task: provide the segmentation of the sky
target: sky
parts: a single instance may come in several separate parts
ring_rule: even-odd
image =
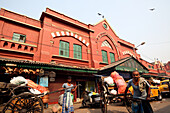
[[[35,19],[39,20],[42,13],[47,7],[72,18],[80,21],[86,24],[91,24],[93,25],[104,19],[97,14],[100,13],[103,15],[118,37],[122,39],[132,43],[137,47],[139,45],[143,42],[145,42],[145,44],[138,47],[137,53],[139,53],[143,59],[149,62],[154,62],[154,59],[158,59],[164,63],[170,62],[170,0],[0,0],[0,7]],[[153,8],[156,10],[151,11]]]

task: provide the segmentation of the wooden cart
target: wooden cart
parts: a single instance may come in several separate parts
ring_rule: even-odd
[[[132,96],[132,95],[133,94],[129,93],[125,96],[127,96],[127,101],[124,101],[124,94],[111,94],[109,90],[110,88],[110,87],[106,82],[105,83],[103,78],[101,75],[101,79],[99,85],[100,83],[100,100],[101,98],[100,103],[101,103],[100,106],[101,104],[101,109],[102,113],[107,113],[107,106],[109,98],[118,98],[122,100],[125,105],[129,113],[131,113],[132,110],[131,107],[132,100],[131,102]],[[117,89],[116,87],[115,85],[115,89]]]
[[[2,82],[0,82],[0,112],[5,113],[43,113],[44,106],[43,105],[42,99],[39,97],[42,97],[48,94],[59,92],[69,88],[64,88],[61,90],[59,90],[51,92],[44,93],[38,94],[34,94],[30,92],[31,87],[25,86],[20,86],[8,83]],[[71,88],[73,88],[72,87],[68,87]],[[72,86],[74,87],[76,86]]]

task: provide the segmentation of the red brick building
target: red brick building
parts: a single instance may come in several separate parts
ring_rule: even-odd
[[[169,62],[165,64],[165,68],[169,76],[170,74],[170,61],[167,61]]]
[[[88,88],[96,85],[94,77],[98,70],[105,66],[112,65],[116,62],[122,63],[123,59],[129,60],[127,57],[133,56],[132,61],[136,63],[128,63],[127,66],[135,68],[135,64],[143,70],[149,69],[149,76],[158,76],[158,73],[162,73],[162,71],[157,69],[158,67],[154,64],[152,64],[142,59],[141,59],[140,55],[136,53],[135,45],[131,43],[119,38],[109,24],[105,19],[98,23],[94,25],[86,24],[50,9],[46,7],[46,11],[41,14],[40,20],[36,20],[26,16],[1,8],[0,13],[0,57],[5,58],[13,59],[26,60],[33,62],[38,62],[49,64],[55,64],[53,65],[41,65],[39,68],[55,71],[56,75],[55,80],[49,81],[48,86],[50,91],[60,88],[63,83],[68,75],[73,76],[73,80],[74,84],[80,83],[84,85],[83,87],[79,88],[77,92],[75,97],[81,98],[81,93]],[[127,69],[115,67],[114,70],[123,71],[120,73],[131,73],[133,69]],[[56,102],[56,94],[53,94],[50,98],[50,102]],[[36,63],[34,65],[38,66],[38,64]]]

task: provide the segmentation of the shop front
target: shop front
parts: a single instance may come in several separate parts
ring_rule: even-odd
[[[148,69],[143,65],[136,59],[133,57],[126,57],[126,58],[118,60],[119,61],[114,62],[111,64],[101,68],[99,71],[100,76],[101,75],[110,76],[110,74],[114,71],[118,72],[120,76],[121,75],[125,80],[125,81],[131,79],[132,77],[132,72],[136,70],[138,70],[140,74],[147,73],[148,73]]]
[[[97,70],[93,69],[85,68],[74,67],[68,66],[60,66],[56,64],[45,63],[33,62],[34,61],[17,60],[4,58],[0,58],[0,81],[9,83],[12,78],[14,77],[21,76],[25,78],[25,79],[29,79],[40,85],[45,87],[49,89],[50,92],[53,91],[60,89],[62,86],[62,84],[66,82],[68,76],[71,76],[72,78],[72,84],[75,85],[80,84],[83,86],[79,86],[77,90],[74,94],[74,100],[80,100],[85,90],[93,91],[97,89],[95,89],[94,74],[97,74]],[[49,98],[49,102],[47,103],[57,103],[59,95],[64,92],[59,92],[61,93],[55,93],[50,95]]]

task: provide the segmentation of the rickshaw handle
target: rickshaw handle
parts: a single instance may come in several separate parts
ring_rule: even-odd
[[[83,85],[79,84],[78,85],[66,88],[63,88],[63,89],[50,92],[47,92],[36,95],[39,96],[44,96],[50,94],[55,93],[66,90],[67,89],[73,88],[78,86],[82,86]]]

